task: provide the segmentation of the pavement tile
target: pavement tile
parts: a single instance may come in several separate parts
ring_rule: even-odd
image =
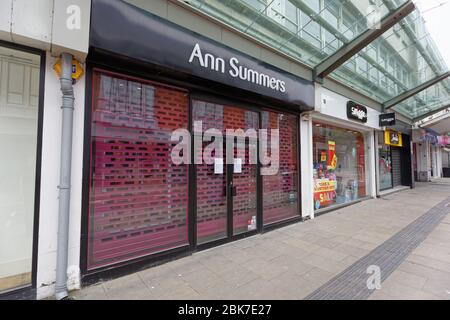
[[[401,284],[417,289],[422,289],[425,284],[427,280],[428,279],[411,273],[410,273],[399,270],[396,270],[390,275],[388,279],[392,280]]]
[[[325,271],[331,272],[336,274],[344,270],[346,266],[345,265],[341,263],[321,256],[314,254],[310,254],[304,258],[304,262],[308,264],[312,265]]]
[[[226,272],[220,274],[219,277],[226,283],[230,286],[235,289],[247,284],[248,283],[259,278],[260,278],[260,276],[254,272],[247,269],[241,266],[231,269]]]
[[[406,261],[407,261],[420,265],[434,269],[445,272],[450,273],[450,263],[445,262],[426,257],[422,256],[416,255],[414,253],[407,257]]]
[[[267,261],[260,258],[256,258],[246,262],[242,264],[243,267],[256,274],[265,280],[269,280],[280,275],[289,271],[289,267],[285,266],[281,268],[274,264],[268,263]]]
[[[349,254],[343,253],[333,249],[324,248],[318,249],[320,250],[315,251],[315,254],[338,262],[343,260],[349,256]]]
[[[217,284],[221,282],[221,278],[216,274],[211,271],[204,269],[200,272],[195,272],[186,274],[180,277],[182,280],[186,282],[189,286],[197,292],[202,293],[208,289],[213,287],[217,285]]]
[[[71,297],[75,299],[76,300],[108,300],[108,295],[107,297],[106,292],[102,284],[98,284],[94,285],[84,288],[83,290],[78,290],[71,294]]]
[[[428,279],[424,285],[422,289],[422,290],[440,297],[441,299],[450,300],[450,278],[448,279],[441,279],[437,280],[433,279]]]
[[[309,280],[301,276],[289,273],[286,273],[270,280],[270,283],[274,285],[278,289],[286,294],[291,300],[302,299],[312,292],[317,287],[317,283],[312,282]]]
[[[399,267],[398,270],[399,270],[421,276],[425,278],[437,280],[442,279],[449,279],[450,277],[450,273],[442,271],[413,262],[408,261],[404,261]]]
[[[437,296],[427,292],[410,287],[399,283],[395,281],[389,281],[389,279],[382,284],[381,292],[398,299],[405,300],[438,300],[442,299]]]

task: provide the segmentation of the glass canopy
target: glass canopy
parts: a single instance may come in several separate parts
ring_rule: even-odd
[[[308,66],[313,68],[332,55],[345,45],[355,39],[369,28],[376,27],[375,23],[387,16],[407,2],[406,0],[227,0],[179,0],[208,15],[238,30]],[[420,13],[416,10],[330,74],[330,77],[370,97],[380,103],[384,103],[399,95],[443,74],[449,70],[426,29]],[[442,104],[449,103],[450,81],[445,80],[440,83],[394,107],[395,110],[412,119],[441,108]]]
[[[450,92],[448,84],[448,79],[435,85],[429,88],[397,105],[393,109],[407,116],[412,119],[416,119],[425,115],[430,115],[434,112],[438,112],[444,108],[450,106]]]

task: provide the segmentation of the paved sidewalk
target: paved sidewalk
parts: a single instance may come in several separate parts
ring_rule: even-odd
[[[444,185],[449,185],[450,187],[450,178],[440,178],[436,179],[431,179],[431,183],[433,184]]]
[[[442,210],[448,210],[432,229],[420,240],[420,244],[395,265],[396,269],[381,283],[381,289],[374,292],[368,299],[450,299],[450,208],[442,205],[443,201],[450,198],[450,186],[439,184],[418,184],[416,189],[386,196],[381,199],[371,200],[326,214],[315,219],[197,253],[191,256],[114,280],[94,285],[72,293],[74,299],[304,299],[319,289],[327,290],[325,284],[342,273],[348,273],[350,267],[354,267],[361,258],[376,255],[376,248],[387,243],[392,236],[403,237],[400,231],[409,230],[411,223],[441,203]],[[343,291],[346,287],[346,282],[339,283]]]

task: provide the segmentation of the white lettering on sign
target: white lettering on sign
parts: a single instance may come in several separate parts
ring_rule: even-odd
[[[365,119],[366,117],[366,113],[362,110],[356,107],[352,107],[352,115],[356,117],[361,120]]]
[[[282,93],[286,92],[286,82],[276,78],[241,65],[236,57],[233,57],[228,60],[229,66],[228,74],[232,77],[240,79],[260,86],[269,88]],[[189,63],[193,63],[195,59],[201,67],[210,69],[217,72],[226,73],[226,63],[224,59],[208,53],[204,54],[202,52],[199,44],[196,43],[189,59]]]

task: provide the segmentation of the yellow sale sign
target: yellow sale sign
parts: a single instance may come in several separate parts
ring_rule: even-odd
[[[336,187],[336,181],[327,179],[316,179],[315,182],[314,191],[317,192],[326,192],[335,191]]]

